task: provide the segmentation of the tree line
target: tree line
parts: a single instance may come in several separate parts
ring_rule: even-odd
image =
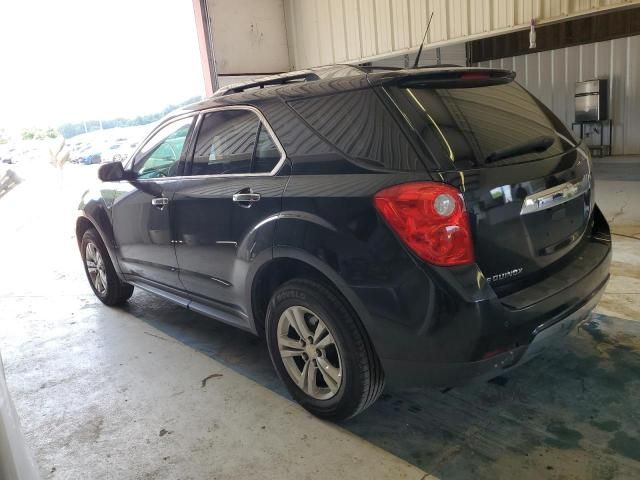
[[[167,114],[174,110],[186,105],[199,101],[203,97],[197,96],[188,99],[178,104],[173,105],[169,105],[162,110],[156,113],[138,116],[131,118],[125,118],[121,117],[117,118],[102,120],[88,120],[83,122],[67,123],[59,126],[57,130],[63,137],[67,139],[77,135],[101,129],[105,129],[119,127],[126,127],[144,125],[159,120]]]

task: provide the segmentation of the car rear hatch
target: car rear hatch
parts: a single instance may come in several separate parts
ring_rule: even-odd
[[[543,105],[513,80],[514,73],[502,70],[456,68],[401,71],[369,74],[370,81],[393,108],[399,109],[419,150],[440,166],[434,176],[459,188],[465,200],[473,231],[476,262],[499,296],[505,296],[540,281],[571,261],[571,253],[587,232],[593,209],[592,178],[588,150],[577,145],[561,121]]]

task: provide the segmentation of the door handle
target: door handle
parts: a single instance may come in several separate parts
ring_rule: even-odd
[[[160,197],[158,198],[154,198],[151,200],[151,204],[160,210],[161,210],[169,203],[169,199],[165,197]]]
[[[247,192],[241,192],[243,191],[237,193],[232,196],[232,200],[237,203],[241,206],[246,208],[250,207],[252,203],[259,201],[261,199],[261,195],[259,193]]]

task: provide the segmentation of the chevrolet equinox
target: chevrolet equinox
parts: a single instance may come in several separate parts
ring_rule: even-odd
[[[608,225],[594,201],[590,153],[549,109],[514,81],[515,74],[507,70],[453,67],[382,69],[338,65],[274,76],[223,88],[207,99],[176,112],[161,121],[125,164],[116,161],[99,168],[100,185],[84,194],[75,228],[88,283],[105,305],[121,305],[138,287],[200,313],[266,338],[273,365],[293,397],[308,410],[321,418],[344,419],[355,415],[376,401],[387,382],[397,385],[450,387],[473,379],[490,379],[524,363],[586,318],[600,298],[610,275],[611,243]]]

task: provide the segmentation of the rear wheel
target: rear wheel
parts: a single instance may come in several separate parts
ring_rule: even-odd
[[[123,304],[133,295],[134,286],[123,282],[118,277],[105,246],[95,229],[91,228],[83,234],[81,245],[81,253],[86,275],[92,289],[97,297],[105,304],[111,306]]]
[[[384,387],[384,375],[379,361],[359,320],[344,299],[331,288],[321,283],[305,279],[295,279],[284,284],[275,292],[268,307],[266,327],[268,345],[272,361],[279,375],[292,395],[303,407],[321,418],[339,420],[352,417],[368,407],[379,397]]]

